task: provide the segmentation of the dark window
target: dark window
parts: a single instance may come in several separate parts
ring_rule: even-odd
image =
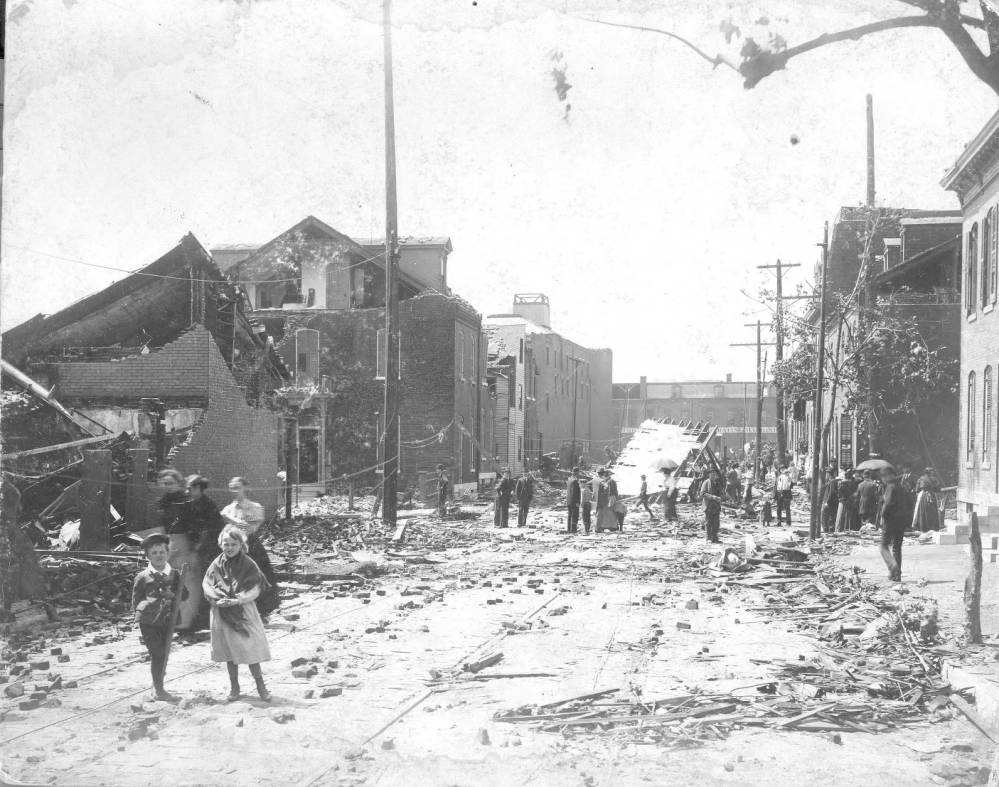
[[[298,353],[298,362],[297,371],[305,373],[308,373],[308,355],[305,353]]]
[[[976,394],[975,387],[976,383],[975,372],[971,371],[968,376],[967,405],[967,458],[969,462],[973,461],[975,452],[976,410]]]
[[[992,397],[992,366],[987,366],[984,371],[983,380],[983,438],[982,455],[983,461],[988,462],[991,460],[992,426],[993,408]]]
[[[969,316],[975,312],[976,295],[976,285],[978,281],[978,224],[974,223],[968,235],[967,246],[966,281],[965,292],[966,311]]]

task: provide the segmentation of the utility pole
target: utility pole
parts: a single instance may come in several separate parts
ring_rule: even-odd
[[[828,221],[824,225],[823,241],[821,245],[821,272],[819,296],[819,322],[816,373],[816,385],[813,408],[812,479],[810,501],[810,535],[813,540],[821,536],[821,524],[819,518],[819,500],[818,496],[820,479],[819,475],[822,428],[825,346],[825,316],[828,251]]]
[[[875,169],[873,99],[871,95],[866,95],[867,147],[867,186],[868,234],[865,239],[863,303],[860,313],[861,336],[868,336],[872,322],[873,287],[872,254],[873,237],[877,224],[877,210],[875,206]],[[862,354],[863,377],[865,385],[865,417],[867,436],[867,447],[869,456],[880,455],[879,439],[873,417],[873,362],[866,348]]]
[[[779,258],[774,265],[758,265],[758,269],[775,269],[776,277],[775,358],[778,365],[783,359],[783,349],[785,341],[783,313],[783,271],[787,268],[800,267],[800,264],[783,264]],[[776,389],[776,419],[777,457],[780,467],[784,467],[787,453],[784,390],[779,385]]]
[[[764,324],[759,319],[756,323],[746,324],[746,327],[755,327],[757,331],[756,341],[752,343],[733,344],[730,346],[747,346],[756,348],[757,356],[756,368],[757,388],[756,448],[755,446],[754,480],[759,480],[761,459],[762,437],[763,399],[762,360],[762,348],[765,344],[773,347],[773,343],[762,343],[762,329]]]
[[[399,440],[399,315],[398,292],[398,233],[393,78],[391,40],[391,0],[384,0],[384,69],[386,200],[385,274],[386,288],[385,318],[386,334],[386,369],[384,399],[383,472],[383,523],[392,526],[396,525]]]
[[[572,445],[570,469],[576,465],[576,431],[577,409],[577,395],[579,382],[578,377],[578,373],[580,358],[572,357],[574,363],[573,384],[572,421],[571,437],[572,441]]]

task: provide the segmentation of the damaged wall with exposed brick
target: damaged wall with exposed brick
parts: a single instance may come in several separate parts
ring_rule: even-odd
[[[192,430],[185,443],[171,451],[170,463],[184,474],[201,473],[211,480],[210,494],[219,502],[227,501],[226,483],[232,476],[245,476],[254,488],[253,498],[265,506],[270,516],[279,500],[278,468],[279,420],[275,413],[247,404],[244,391],[236,382],[212,336],[203,326],[194,325],[174,341],[146,355],[137,355],[113,361],[54,364],[53,371],[57,397],[69,404],[80,402],[92,407],[102,404],[139,409],[141,398],[158,398],[167,406],[205,406],[198,425]]]

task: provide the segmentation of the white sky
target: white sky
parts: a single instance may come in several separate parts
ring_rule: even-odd
[[[613,348],[616,380],[754,376],[755,352],[727,345],[753,339],[754,304],[738,291],[755,292],[766,276],[753,266],[780,259],[803,263],[810,276],[823,224],[843,204],[860,204],[865,194],[864,94],[875,95],[878,203],[910,207],[958,207],[955,197],[938,186],[943,172],[997,107],[996,97],[977,81],[936,30],[905,30],[818,50],[746,92],[736,73],[711,66],[666,37],[593,25],[584,15],[677,30],[714,53],[724,46],[717,24],[726,15],[742,25],[766,13],[792,45],[816,34],[912,10],[890,0],[750,3],[520,0],[457,2],[398,1],[394,37],[400,232],[451,237],[450,285],[485,314],[509,311],[513,292],[546,292],[552,300],[553,327],[579,343]],[[267,240],[311,213],[351,236],[382,235],[384,202],[381,6],[374,0],[117,0],[15,0],[9,4],[4,141],[2,326],[57,309],[123,276],[67,260],[135,269],[162,255],[190,230],[205,244]],[[552,86],[549,52],[564,52],[570,82],[568,123]]]

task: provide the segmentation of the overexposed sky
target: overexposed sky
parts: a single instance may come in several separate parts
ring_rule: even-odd
[[[780,258],[811,272],[825,219],[865,198],[864,93],[875,96],[878,203],[909,207],[958,207],[938,180],[997,107],[996,96],[975,79],[938,30],[903,30],[818,50],[747,92],[736,73],[710,65],[666,37],[592,24],[585,16],[681,31],[712,54],[726,46],[717,26],[727,16],[744,27],[765,13],[791,45],[814,35],[908,11],[891,0],[751,3],[523,0],[460,2],[396,2],[394,40],[400,232],[451,237],[450,285],[484,314],[509,311],[514,292],[544,292],[551,298],[553,327],[577,342],[614,349],[615,380],[754,377],[755,352],[727,345],[753,339],[754,305],[739,289],[755,292],[767,276],[753,267]],[[384,200],[381,9],[378,0],[12,0],[8,5],[3,194],[2,322],[5,329],[39,312],[50,313],[124,275],[70,260],[132,270],[153,261],[190,230],[206,245],[267,240],[311,213],[351,236],[382,235]],[[567,65],[569,112],[558,99],[550,71],[555,50]]]

